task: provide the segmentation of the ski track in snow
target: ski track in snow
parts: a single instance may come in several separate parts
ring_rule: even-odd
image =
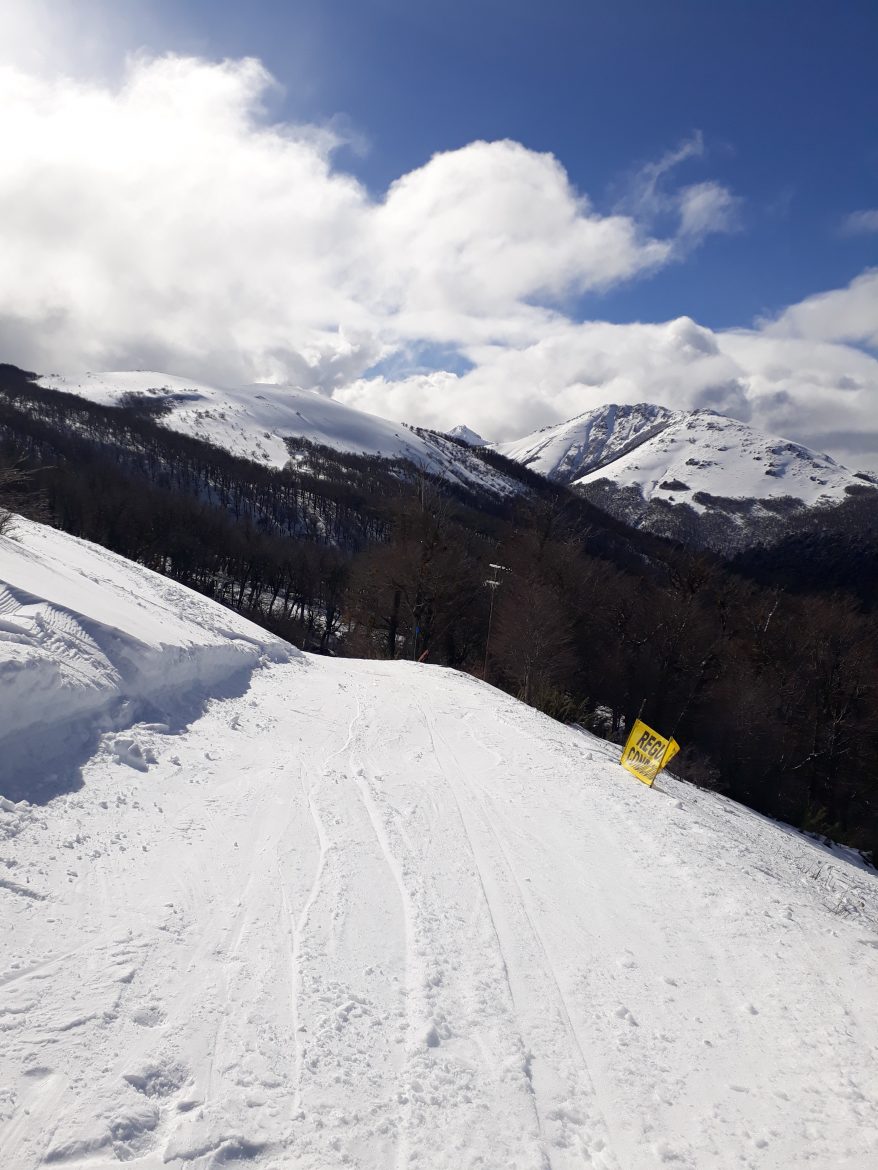
[[[561,726],[474,680],[436,667],[302,658],[257,669],[245,694],[211,702],[184,733],[140,723],[127,734],[140,745],[145,771],[126,763],[107,734],[84,769],[84,786],[43,806],[0,804],[0,1167],[20,1170],[56,1165],[79,1170],[246,1167],[262,1170],[473,1168],[652,1170],[656,1167],[859,1170],[878,1163],[878,884],[874,876],[732,803],[664,777],[650,792],[617,766],[612,746]]]

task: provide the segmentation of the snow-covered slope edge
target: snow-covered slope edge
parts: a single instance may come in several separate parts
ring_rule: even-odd
[[[98,731],[125,727],[150,712],[157,718],[172,718],[168,707],[189,711],[202,700],[225,689],[266,659],[283,660],[298,652],[232,612],[211,603],[187,589],[95,545],[28,521],[17,519],[11,536],[0,537],[0,794],[8,796],[32,791],[56,760],[69,760],[88,745]],[[137,744],[121,736],[116,745],[137,766]]]

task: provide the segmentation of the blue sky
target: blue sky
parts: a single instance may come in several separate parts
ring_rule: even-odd
[[[699,130],[704,137],[704,156],[681,166],[679,179],[717,178],[742,198],[735,235],[715,237],[686,262],[582,304],[582,312],[622,320],[659,320],[685,313],[712,327],[740,326],[819,290],[845,284],[867,265],[878,264],[878,235],[845,235],[838,229],[848,213],[878,205],[878,5],[872,0],[729,0],[613,0],[449,0],[441,6],[409,0],[306,0],[298,3],[179,0],[163,5],[157,40],[169,37],[182,49],[212,56],[256,54],[288,89],[276,112],[292,120],[338,118],[366,141],[365,154],[345,153],[342,163],[378,194],[397,176],[423,164],[434,151],[458,148],[477,138],[512,138],[533,149],[557,154],[574,184],[606,212],[623,197],[633,172]]]
[[[611,401],[715,409],[818,448],[856,467],[878,467],[878,2],[819,0],[447,0],[443,7],[402,0],[5,0],[0,8],[0,255],[0,349],[5,358],[42,371],[147,368],[225,384],[267,380],[307,387],[386,417],[443,428],[464,422],[491,439],[509,439]]]

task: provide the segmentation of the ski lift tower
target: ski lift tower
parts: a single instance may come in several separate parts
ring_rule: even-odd
[[[491,577],[484,582],[485,586],[489,588],[491,597],[490,598],[489,621],[486,642],[486,646],[483,673],[483,680],[487,682],[488,674],[488,659],[493,617],[493,611],[496,593],[502,582],[502,574],[512,572],[509,568],[500,564],[492,563],[488,565],[492,572]]]

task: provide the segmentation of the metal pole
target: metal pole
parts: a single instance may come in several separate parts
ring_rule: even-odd
[[[483,672],[483,680],[487,682],[488,674],[488,665],[489,651],[495,596],[497,589],[501,583],[501,573],[510,571],[507,567],[496,563],[491,563],[489,567],[494,573],[493,577],[485,581],[485,585],[491,589],[491,600],[489,612],[489,622],[486,640],[486,645]]]
[[[486,646],[483,673],[483,680],[487,682],[488,676],[488,659],[490,639],[492,626],[493,610],[494,602],[496,591],[496,586],[500,582],[495,582],[491,588],[491,599],[489,613],[489,622],[486,640]],[[493,584],[489,582],[489,587]]]

